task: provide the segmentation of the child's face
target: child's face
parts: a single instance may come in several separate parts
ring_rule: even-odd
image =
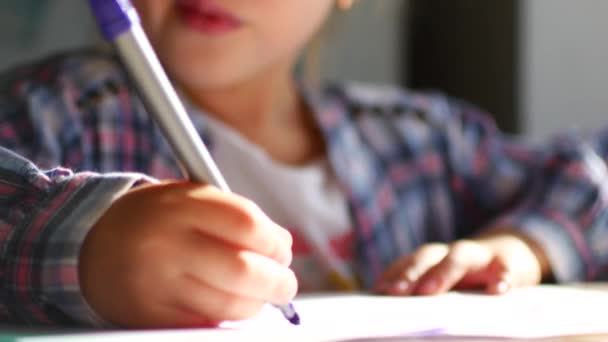
[[[142,18],[142,23],[155,47],[159,56],[173,78],[191,91],[202,91],[237,85],[241,82],[246,82],[269,71],[289,72],[301,49],[322,24],[331,9],[334,0],[132,0]]]

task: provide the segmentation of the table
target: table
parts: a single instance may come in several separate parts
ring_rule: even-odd
[[[571,342],[608,341],[608,321],[605,315],[605,309],[608,305],[608,284],[595,283],[564,286],[546,286],[524,289],[517,289],[504,296],[489,296],[467,293],[453,293],[432,297],[388,297],[357,294],[302,296],[296,299],[295,303],[303,318],[303,327],[295,328],[284,321],[276,309],[268,306],[256,317],[245,322],[227,323],[224,327],[234,330],[170,330],[148,331],[87,331],[85,335],[71,331],[67,334],[18,339],[10,335],[15,331],[5,330],[9,335],[0,336],[0,342],[16,341],[31,342],[73,342],[90,341],[101,342],[144,341],[149,342],[173,340],[181,342],[218,341],[232,342],[239,341],[288,341],[292,342],[327,341],[353,342],[442,341],[456,342],[467,341],[505,341],[504,336],[527,337],[525,341],[550,342],[562,341]],[[416,334],[422,331],[438,330],[455,336]],[[584,316],[589,313],[589,306],[602,309],[598,315],[591,315],[588,321]],[[557,309],[565,306],[574,313]],[[577,336],[569,336],[573,331]],[[558,337],[541,338],[554,335]]]

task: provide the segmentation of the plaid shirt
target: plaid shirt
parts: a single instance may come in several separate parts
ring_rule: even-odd
[[[608,131],[582,138],[567,134],[541,148],[529,145],[500,134],[490,119],[478,109],[436,94],[420,94],[396,88],[351,84],[302,93],[314,111],[326,143],[328,156],[346,198],[355,234],[353,262],[363,287],[369,288],[387,265],[425,243],[466,238],[494,225],[513,227],[541,244],[549,258],[557,281],[564,281],[608,279],[608,174],[605,163],[608,147]],[[79,249],[88,230],[116,198],[149,175],[156,178],[181,178],[171,151],[139,101],[118,63],[111,57],[93,53],[80,53],[51,58],[42,63],[18,69],[0,77],[0,145],[8,150],[0,150],[0,316],[2,320],[35,324],[100,324],[79,291],[77,265]],[[196,127],[213,152],[202,116],[192,116]]]

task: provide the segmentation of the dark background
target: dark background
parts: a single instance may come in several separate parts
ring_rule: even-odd
[[[521,131],[518,109],[517,89],[518,79],[518,11],[519,2],[511,0],[459,0],[455,1],[437,0],[412,0],[409,11],[409,33],[408,64],[404,74],[404,83],[415,88],[431,88],[440,89],[454,96],[465,99],[479,105],[493,114],[499,126],[506,131],[516,133]]]

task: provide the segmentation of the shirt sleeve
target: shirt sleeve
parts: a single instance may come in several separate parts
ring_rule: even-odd
[[[489,227],[511,227],[517,229],[531,238],[540,245],[547,256],[556,280],[562,282],[573,282],[606,279],[608,266],[608,179],[604,150],[601,141],[606,139],[598,136],[581,140],[564,137],[564,142],[556,143],[543,155],[534,181],[519,205],[513,210],[503,215]]]
[[[101,326],[105,324],[90,308],[80,291],[78,278],[78,260],[80,249],[89,230],[114,200],[135,185],[152,180],[140,174],[114,174],[74,173],[70,170],[59,168],[43,172],[29,161],[5,149],[0,147],[0,285],[2,289],[0,295],[0,319],[5,322],[35,325],[76,325]]]
[[[79,324],[99,326],[105,324],[90,308],[80,293],[77,263],[81,246],[88,231],[117,198],[136,185],[154,180],[138,173],[110,173],[114,171],[145,171],[149,169],[151,151],[157,151],[157,144],[150,138],[153,128],[146,116],[135,110],[134,97],[124,80],[120,69],[112,58],[95,53],[68,53],[10,70],[0,75],[0,284],[0,320],[23,324],[39,324],[69,326]]]
[[[593,134],[584,135],[572,132],[558,136],[548,143],[541,145],[528,144],[519,139],[506,136],[498,131],[489,117],[475,108],[461,103],[452,102],[434,113],[443,133],[441,146],[444,150],[450,172],[450,185],[456,211],[473,230],[472,235],[483,228],[506,227],[518,230],[539,244],[548,257],[555,279],[560,282],[569,282],[605,279],[608,274],[608,189],[608,171],[606,164],[608,145],[608,131],[598,131]]]

